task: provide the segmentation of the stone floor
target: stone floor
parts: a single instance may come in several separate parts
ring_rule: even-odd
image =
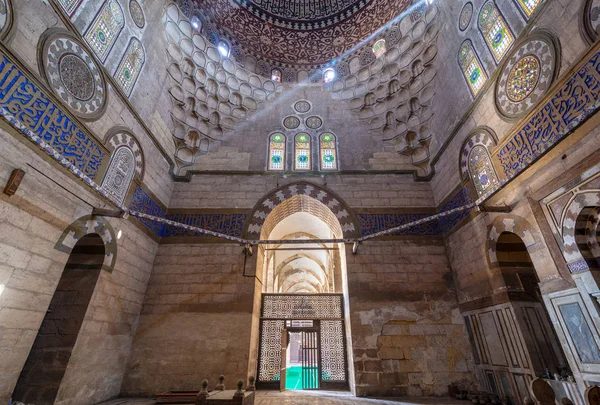
[[[329,392],[323,391],[313,392],[289,391],[282,393],[271,391],[259,391],[256,398],[255,405],[347,405],[435,405],[466,405],[467,402],[453,399],[437,398],[414,398],[390,399],[356,398],[349,393]],[[147,399],[116,399],[100,404],[103,405],[154,405],[154,401]]]

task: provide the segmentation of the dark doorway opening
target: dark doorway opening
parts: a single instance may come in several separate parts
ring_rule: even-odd
[[[55,401],[70,358],[97,282],[104,259],[105,251],[103,240],[96,234],[89,234],[80,239],[72,250],[42,323],[13,393],[13,399],[26,403],[32,403],[38,405],[52,405]]]

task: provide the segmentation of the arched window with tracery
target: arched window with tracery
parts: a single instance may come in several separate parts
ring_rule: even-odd
[[[479,29],[484,38],[486,43],[496,62],[500,61],[510,48],[514,42],[514,36],[497,6],[493,0],[491,0],[483,5],[479,14],[478,23]]]
[[[321,135],[319,140],[320,158],[320,169],[324,171],[338,170],[338,165],[337,144],[335,135],[331,133],[325,133]]]
[[[461,151],[460,158],[460,169],[463,180],[470,179],[473,183],[479,197],[499,187],[499,180],[490,157],[489,150],[497,144],[495,136],[491,130],[487,128],[478,128],[465,142]]]
[[[123,92],[129,97],[141,72],[142,68],[145,63],[145,52],[142,43],[137,38],[132,37],[119,65],[115,73],[115,78],[117,83]]]
[[[84,36],[85,40],[98,58],[104,62],[116,41],[124,25],[125,21],[123,11],[117,0],[107,0],[103,5],[93,21],[88,28]]]
[[[101,189],[109,195],[115,201],[122,203],[127,195],[134,178],[142,182],[144,170],[144,159],[142,150],[139,144],[133,135],[120,129],[116,129],[107,139],[106,146],[111,152],[109,164],[101,185]]]
[[[268,169],[272,171],[281,171],[285,170],[286,141],[286,137],[281,133],[275,133],[270,136],[269,141],[269,154]]]
[[[135,157],[133,151],[127,146],[120,146],[115,150],[111,156],[110,163],[102,183],[101,188],[115,201],[122,204],[127,194],[135,173],[136,165]]]
[[[304,171],[311,170],[311,140],[309,135],[305,133],[298,133],[295,138],[295,158],[294,169],[300,171]]]
[[[470,176],[479,197],[498,187],[499,183],[497,175],[491,161],[487,148],[482,145],[476,145],[470,150],[468,161],[468,167]]]
[[[372,50],[376,58],[379,58],[385,54],[387,50],[386,46],[386,42],[385,39],[381,39],[374,43]]]
[[[515,0],[521,10],[527,19],[534,13],[537,8],[543,1],[544,0]]]
[[[458,60],[459,65],[468,84],[471,92],[476,97],[483,87],[488,78],[483,68],[480,60],[470,40],[465,40],[460,48]]]

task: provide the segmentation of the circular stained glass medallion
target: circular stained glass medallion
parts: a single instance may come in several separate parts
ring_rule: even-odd
[[[301,122],[299,118],[295,116],[289,116],[284,119],[283,124],[286,128],[291,129],[295,129],[299,127]]]
[[[461,31],[465,31],[467,29],[471,22],[473,15],[473,5],[471,2],[467,2],[463,7],[460,14],[459,21],[459,28]]]
[[[316,116],[312,116],[306,119],[306,126],[309,128],[313,129],[317,129],[321,127],[323,124],[323,122],[321,118]]]
[[[520,59],[513,67],[509,73],[506,85],[506,91],[510,100],[514,102],[520,102],[526,99],[534,90],[540,78],[541,67],[538,59],[531,54]]]
[[[145,18],[142,7],[138,1],[139,0],[131,0],[129,4],[129,8],[131,17],[133,21],[138,28],[143,28],[145,25]]]
[[[295,103],[294,108],[298,113],[306,113],[310,111],[311,110],[311,106],[309,102],[304,100],[302,100]]]
[[[106,97],[106,88],[100,70],[82,45],[69,35],[58,33],[49,36],[44,43],[41,56],[44,73],[49,85],[58,97],[78,116],[87,119],[95,119],[104,112]]]

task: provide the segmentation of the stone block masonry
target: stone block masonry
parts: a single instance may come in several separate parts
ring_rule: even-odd
[[[463,321],[460,316],[443,240],[433,238],[426,241],[403,241],[368,243],[361,245],[358,255],[347,254],[350,306],[354,363],[356,378],[356,395],[361,396],[446,396],[448,384],[470,382],[472,377],[470,370],[472,359]]]
[[[123,384],[122,394],[149,396],[162,391],[200,389],[200,382],[206,378],[213,387],[221,373],[227,377],[226,385],[233,387],[238,379],[246,380],[254,295],[254,277],[247,278],[242,275],[244,262],[243,251],[240,246],[219,244],[203,244],[199,245],[161,245],[156,258],[154,270],[150,280],[132,354],[129,360],[127,375]],[[248,273],[253,275],[256,258],[247,261]]]

